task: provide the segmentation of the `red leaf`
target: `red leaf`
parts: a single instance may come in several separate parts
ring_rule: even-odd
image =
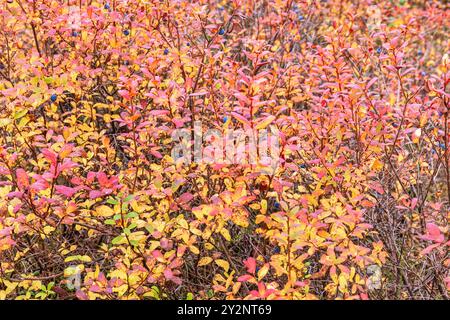
[[[101,172],[97,173],[97,178],[99,183],[101,187],[108,187],[109,185],[109,181],[105,173],[104,172]]]
[[[29,186],[29,179],[27,174],[24,169],[20,168],[16,170],[17,184],[19,188],[20,190]]]
[[[244,265],[247,267],[247,271],[251,274],[254,274],[256,270],[256,260],[254,258],[250,257],[244,261]]]

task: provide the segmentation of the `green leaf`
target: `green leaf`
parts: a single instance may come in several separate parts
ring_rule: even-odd
[[[24,110],[17,111],[14,115],[14,119],[16,120],[21,118],[27,114],[28,110],[29,109],[22,109]]]
[[[52,288],[55,284],[54,282],[50,282],[47,286],[47,290],[51,290]]]
[[[44,299],[46,296],[47,295],[43,292],[38,292],[40,293],[36,294],[35,298],[40,298]]]
[[[109,198],[106,202],[109,204],[115,205],[119,203],[118,202],[117,200],[113,198]]]
[[[53,82],[53,78],[51,77],[44,77],[44,80],[46,84],[49,84]]]
[[[159,294],[159,292],[160,292],[158,287],[156,286],[152,286],[151,289],[157,293]]]
[[[78,260],[80,260],[80,255],[77,255],[73,256],[69,256],[65,258],[64,262],[70,262]]]
[[[133,199],[133,195],[128,195],[124,200],[124,202],[128,202],[132,200]]]
[[[138,213],[137,213],[133,211],[133,212],[128,213],[126,216],[126,218],[133,218],[138,217]]]
[[[64,262],[70,262],[78,260],[78,261],[87,262],[91,262],[92,260],[89,256],[85,255],[76,255],[72,256],[69,256],[65,258]]]
[[[120,235],[116,237],[112,240],[112,244],[114,244],[114,245],[119,243],[123,240],[124,236],[122,235]]]

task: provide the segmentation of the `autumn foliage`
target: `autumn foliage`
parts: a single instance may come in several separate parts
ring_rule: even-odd
[[[449,95],[449,13],[444,1],[381,0],[298,0],[169,1],[113,0],[0,0],[0,299],[448,299],[450,286],[449,259],[450,166]],[[197,120],[207,129],[274,127],[279,131],[280,164],[269,173],[252,164],[181,163],[171,156],[174,129],[191,128]],[[69,24],[78,13],[79,20]]]

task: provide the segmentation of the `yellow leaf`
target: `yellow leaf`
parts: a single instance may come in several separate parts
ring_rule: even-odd
[[[184,219],[180,219],[179,221],[179,225],[184,228],[186,229],[190,229],[189,228],[187,221]]]
[[[258,272],[257,277],[258,275],[258,281],[259,281],[264,278],[267,273],[268,273],[269,269],[269,264],[265,264]]]
[[[114,215],[114,210],[109,207],[105,205],[102,205],[98,207],[97,206],[96,211],[97,215],[103,217],[109,217]]]
[[[216,261],[215,259],[215,263],[219,266],[221,267],[226,271],[224,272],[228,272],[229,268],[229,263],[225,260],[221,259],[217,259]]]
[[[192,211],[193,214],[197,220],[202,220],[204,216],[203,217],[203,213],[202,210],[199,208],[193,208]]]
[[[376,159],[372,162],[371,169],[377,171],[381,169],[382,169],[383,165],[383,164],[380,160]]]
[[[325,239],[329,237],[330,235],[329,233],[324,230],[319,230],[317,233],[318,237],[319,235],[320,237]]]
[[[233,294],[236,294],[239,290],[241,286],[242,283],[240,282],[236,282],[233,286],[232,290]]]
[[[192,213],[194,214],[196,218],[200,220],[204,218],[204,216],[206,216],[210,214],[214,209],[214,207],[206,205],[202,205],[204,206],[197,207],[192,209]]]
[[[348,291],[347,288],[347,280],[344,274],[340,274],[338,279],[339,285],[339,291],[343,292],[341,293],[346,293]]]
[[[228,241],[231,241],[231,237],[229,231],[227,229],[223,228],[220,231],[220,232],[224,238]]]
[[[214,260],[210,257],[204,257],[199,260],[198,264],[199,268],[200,266],[204,266],[209,264]]]
[[[44,233],[47,235],[51,233],[51,232],[55,230],[55,228],[51,226],[45,226],[44,229]]]
[[[195,246],[190,246],[189,248],[191,252],[198,255],[200,253],[198,248]]]
[[[396,102],[396,98],[395,94],[391,93],[389,97],[389,101],[390,105],[394,105]]]
[[[266,218],[264,215],[257,215],[255,219],[255,223],[258,224],[259,224],[267,219]]]
[[[88,34],[87,31],[83,30],[81,33],[82,38],[82,42],[85,42],[87,39]]]
[[[263,199],[261,202],[261,214],[264,214],[262,215],[266,214],[267,210],[267,200]]]
[[[266,118],[257,124],[255,128],[258,130],[266,128],[267,126],[275,120],[275,116],[272,115],[267,117]]]
[[[93,260],[87,255],[83,255],[79,257],[79,260],[83,262],[90,262]]]
[[[63,147],[60,151],[59,155],[60,159],[63,159],[70,155],[72,151],[72,148],[68,147],[68,144],[67,146]]]

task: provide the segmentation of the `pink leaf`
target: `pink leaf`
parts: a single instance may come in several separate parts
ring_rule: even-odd
[[[420,237],[421,239],[426,240],[432,241],[440,243],[444,241],[444,236],[439,229],[439,228],[436,224],[432,223],[428,223],[426,224],[426,228],[427,230],[426,235]]]
[[[253,278],[251,275],[247,274],[245,275],[241,275],[243,276],[238,277],[237,281],[240,282],[245,282]]]
[[[57,192],[69,198],[73,196],[77,191],[77,189],[61,185],[56,185],[55,188],[56,192]]]
[[[150,152],[153,156],[159,159],[161,159],[163,157],[161,153],[153,149],[151,149]]]
[[[15,191],[16,192],[11,192],[6,195],[6,197],[11,198],[18,197],[16,198],[21,198],[23,196],[23,192]]]
[[[244,264],[247,268],[247,270],[250,274],[254,274],[256,270],[256,260],[252,257],[250,257],[244,261]]]
[[[76,293],[76,297],[80,300],[89,300],[89,298],[86,293],[81,290],[77,290]]]
[[[172,119],[172,121],[175,125],[176,128],[180,128],[183,127],[183,126],[185,122],[183,119]]]
[[[198,96],[202,96],[207,94],[209,92],[203,91],[199,92],[190,94],[191,97]]]
[[[188,202],[194,198],[194,197],[191,193],[187,192],[183,194],[179,197],[179,201],[182,203],[184,203]]]
[[[56,166],[57,161],[57,157],[56,153],[49,149],[42,149],[41,151],[44,156],[52,165]]]
[[[260,297],[260,295],[258,291],[254,290],[253,290],[249,292],[251,293],[250,294],[255,297],[258,298]]]
[[[411,209],[414,209],[416,207],[418,200],[417,198],[413,198],[411,202]]]
[[[427,247],[419,253],[423,256],[426,255],[432,251],[434,249],[440,245],[441,244],[437,243],[432,245],[431,245]]]
[[[153,116],[158,116],[165,115],[169,114],[169,110],[153,110],[148,113]]]
[[[119,90],[118,92],[120,96],[121,96],[126,100],[131,100],[130,93],[128,90]]]
[[[370,80],[366,87],[366,90],[369,90],[370,88],[378,79],[379,78],[375,77],[374,78]]]
[[[49,188],[49,183],[46,181],[42,179],[39,180],[35,182],[31,185],[31,188],[36,191],[41,191],[46,189]]]
[[[250,127],[250,123],[249,122],[246,118],[239,114],[234,112],[231,112],[231,116],[232,115],[240,122],[245,126],[243,127],[247,126]]]
[[[103,193],[97,190],[92,190],[91,192],[90,190],[89,197],[91,199],[95,199],[102,196],[103,194]]]

